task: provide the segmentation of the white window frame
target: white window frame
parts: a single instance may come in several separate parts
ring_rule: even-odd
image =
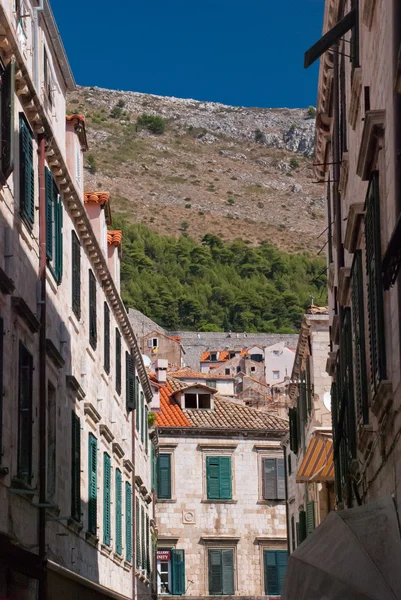
[[[275,370],[271,373],[273,373],[273,379],[275,380],[279,380],[280,378],[280,372],[279,370]]]

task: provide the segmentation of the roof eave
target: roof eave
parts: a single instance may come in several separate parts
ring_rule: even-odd
[[[53,47],[54,47],[55,52],[66,87],[68,91],[73,91],[77,88],[74,78],[67,56],[54,16],[48,0],[44,0],[44,6],[43,15]]]

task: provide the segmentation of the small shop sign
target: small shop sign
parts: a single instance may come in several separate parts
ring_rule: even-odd
[[[170,561],[171,559],[171,551],[169,550],[157,550],[157,561]]]

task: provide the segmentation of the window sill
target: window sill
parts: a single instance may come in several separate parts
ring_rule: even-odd
[[[161,504],[172,504],[177,502],[177,499],[158,499],[157,498],[156,503]]]
[[[285,505],[285,499],[268,499],[270,500],[264,499],[259,499],[257,502],[258,505],[268,505],[275,504],[273,505],[281,504]]]
[[[235,499],[203,499],[202,498],[201,503],[208,504],[235,504],[239,501]]]
[[[123,567],[125,571],[130,571],[132,569],[132,565],[131,562],[129,562],[125,560],[124,559]]]
[[[76,333],[79,334],[80,332],[80,322],[73,311],[72,310],[72,314],[69,317],[69,321],[70,321]]]
[[[101,554],[107,557],[110,557],[112,552],[112,548],[109,545],[102,543],[100,549]]]
[[[371,409],[374,415],[378,418],[383,413],[388,411],[393,401],[392,380],[382,380],[379,385],[376,393],[371,404]]]
[[[97,548],[99,540],[99,538],[94,534],[88,531],[86,531],[85,534],[85,538],[88,543],[96,548]]]
[[[83,527],[82,523],[77,521],[72,517],[67,520],[67,526],[71,531],[77,535],[79,535]]]

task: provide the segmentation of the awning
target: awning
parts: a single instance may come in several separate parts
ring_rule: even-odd
[[[387,497],[363,506],[343,511],[331,512],[322,523],[289,557],[281,600],[401,600],[401,579],[400,575],[401,555],[401,542],[399,520],[392,497]]]
[[[333,443],[330,435],[326,435],[321,433],[315,433],[315,434],[309,445],[296,477],[297,483],[304,482],[334,482],[334,477],[333,448]]]

